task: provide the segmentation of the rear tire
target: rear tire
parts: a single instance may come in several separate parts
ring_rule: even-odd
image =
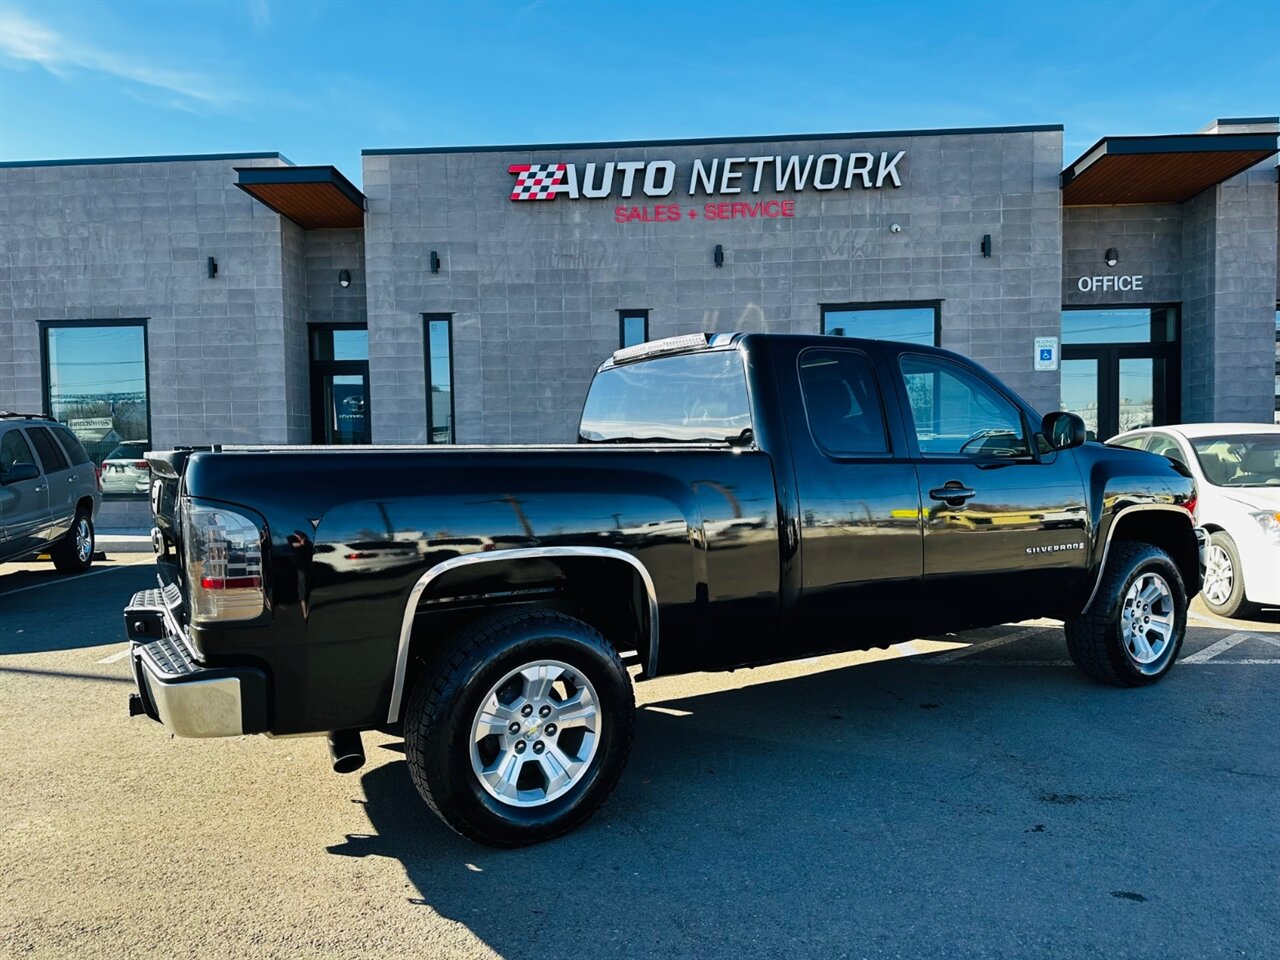
[[[78,512],[70,528],[51,550],[50,555],[56,569],[61,573],[70,574],[82,573],[90,568],[95,550],[95,535],[91,517],[83,512]]]
[[[1214,531],[1210,536],[1207,560],[1207,568],[1201,594],[1206,606],[1216,615],[1229,618],[1248,618],[1257,612],[1258,607],[1246,599],[1243,571],[1238,549],[1233,539],[1224,531]]]
[[[1165,551],[1146,543],[1117,541],[1111,549],[1094,602],[1086,613],[1065,620],[1067,647],[1072,659],[1085,674],[1100,682],[1123,687],[1150,685],[1165,677],[1176,661],[1185,633],[1188,600],[1177,566]]]
[[[497,847],[517,847],[561,836],[587,819],[612,792],[626,763],[634,733],[634,694],[629,676],[616,651],[596,630],[575,619],[546,609],[500,613],[468,625],[422,670],[409,695],[404,718],[406,759],[412,779],[428,806],[453,830],[474,841]]]

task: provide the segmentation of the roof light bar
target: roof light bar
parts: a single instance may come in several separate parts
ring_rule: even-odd
[[[614,364],[671,352],[700,347],[705,347],[709,344],[706,334],[700,333],[672,337],[651,341],[614,351],[612,357]]]

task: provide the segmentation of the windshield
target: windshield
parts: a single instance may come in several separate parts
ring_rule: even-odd
[[[585,404],[579,432],[580,442],[720,442],[739,438],[751,424],[743,360],[736,350],[718,350],[657,358],[607,369],[594,378]]]
[[[1269,487],[1280,486],[1280,434],[1246,434],[1238,435],[1191,438],[1191,442],[1206,478],[1212,485],[1224,487]]]

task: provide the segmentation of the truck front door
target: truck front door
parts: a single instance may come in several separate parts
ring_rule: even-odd
[[[1089,536],[1084,484],[1070,451],[1051,451],[1036,438],[1038,427],[1012,399],[975,367],[943,357],[903,351],[896,357],[897,386],[917,464],[920,497],[924,512],[924,580],[926,601],[941,623],[952,626],[1003,622],[1055,607],[1055,598],[1074,598],[1087,570]]]

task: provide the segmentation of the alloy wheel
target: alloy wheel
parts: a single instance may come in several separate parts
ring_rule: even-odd
[[[91,558],[93,543],[89,522],[86,518],[81,517],[76,520],[75,531],[75,538],[76,556],[80,563],[86,563]]]
[[[539,660],[510,671],[490,689],[478,708],[471,728],[470,753],[473,773],[486,792],[503,804],[525,808],[547,804],[566,793],[582,780],[596,754],[603,720],[596,690],[585,676],[570,665],[556,660]]]
[[[1206,600],[1216,606],[1222,606],[1228,602],[1234,587],[1234,569],[1230,556],[1220,544],[1211,544],[1206,560],[1206,570],[1202,588],[1202,592]]]
[[[1127,651],[1135,663],[1145,666],[1158,661],[1169,648],[1175,633],[1175,606],[1172,592],[1166,580],[1159,573],[1147,572],[1141,574],[1133,581],[1125,595],[1121,621],[1122,636]]]

